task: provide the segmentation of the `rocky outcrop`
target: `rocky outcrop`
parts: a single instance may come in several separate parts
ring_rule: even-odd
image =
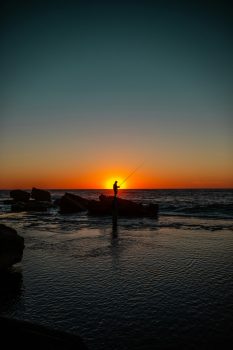
[[[79,335],[47,327],[37,324],[26,321],[12,319],[0,316],[1,341],[5,346],[6,348],[13,349],[15,348],[16,344],[21,348],[32,349],[45,349],[68,350],[88,350],[85,344]]]
[[[59,200],[60,212],[63,213],[74,213],[79,212],[86,211],[88,207],[89,200],[86,199],[76,195],[69,193],[65,193],[65,195],[61,197],[60,202]]]
[[[33,186],[31,193],[31,194],[25,191],[21,190],[14,190],[10,191],[10,197],[14,199],[10,200],[6,200],[5,199],[4,204],[11,205],[11,210],[12,212],[33,211],[45,211],[48,209],[47,208],[51,207],[51,195],[49,191],[38,189],[34,187]],[[33,199],[30,199],[30,195],[31,197]]]
[[[158,204],[152,204],[145,206],[142,204],[120,198],[115,198],[112,196],[107,196],[101,195],[98,201],[93,200],[88,202],[88,213],[91,215],[111,215],[116,214],[120,216],[137,217],[150,217],[157,216],[158,212]]]
[[[15,268],[11,268],[9,269],[1,270],[0,273],[0,315],[1,315],[6,312],[9,312],[9,309],[16,306],[18,302],[23,290],[23,276],[21,270],[22,269]],[[1,337],[2,339],[2,330],[0,326]]]
[[[4,270],[21,261],[23,255],[24,245],[24,238],[18,235],[16,230],[7,226],[3,224],[0,224],[0,270]]]
[[[14,212],[33,211],[39,211],[37,212],[47,211],[47,208],[51,207],[51,203],[50,202],[40,201],[30,200],[30,201],[26,203],[22,202],[12,203],[11,207],[11,211]]]
[[[14,199],[14,201],[19,202],[28,202],[30,198],[30,193],[27,192],[22,190],[17,189],[15,190],[10,191],[10,197]]]
[[[31,193],[31,198],[35,199],[37,201],[45,201],[50,202],[51,200],[51,195],[49,191],[44,190],[35,188],[36,187],[33,187]]]

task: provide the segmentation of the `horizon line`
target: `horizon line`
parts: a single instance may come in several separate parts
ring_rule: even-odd
[[[146,191],[146,190],[150,191],[155,190],[233,190],[233,187],[183,187],[175,188],[169,187],[167,188],[135,188],[121,189],[120,191],[142,190]],[[18,190],[30,190],[34,187],[38,189],[43,189],[49,191],[60,191],[69,190],[84,191],[88,190],[89,191],[112,190],[111,188],[55,188],[37,187],[34,186],[30,188],[0,188],[0,191],[9,191],[17,189]]]

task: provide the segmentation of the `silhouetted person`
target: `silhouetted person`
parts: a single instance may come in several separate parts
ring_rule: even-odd
[[[117,185],[117,182],[119,181],[115,181],[114,185],[113,183],[114,196],[116,197],[118,192],[118,188],[119,188],[121,187]]]

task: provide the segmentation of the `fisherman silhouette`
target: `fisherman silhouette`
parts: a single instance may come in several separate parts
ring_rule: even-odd
[[[121,187],[117,185],[118,181],[115,181],[114,185],[113,183],[114,196],[116,197],[118,192],[118,188],[119,188]]]

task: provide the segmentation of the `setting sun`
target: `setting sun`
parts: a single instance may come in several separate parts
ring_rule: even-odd
[[[117,177],[115,178],[111,178],[106,180],[105,184],[105,188],[108,189],[112,189],[113,187],[114,182],[117,181],[118,181],[118,187],[119,185],[121,189],[125,189],[126,187],[126,183],[123,183],[122,185],[123,179],[118,177]]]

